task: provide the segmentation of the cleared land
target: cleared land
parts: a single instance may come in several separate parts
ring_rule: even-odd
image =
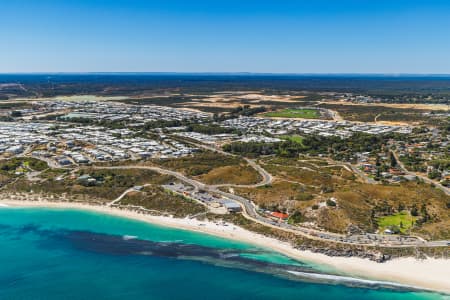
[[[370,103],[366,104],[362,103],[356,103],[336,101],[328,101],[323,103],[332,104],[343,105],[356,106],[377,107],[381,107],[387,109],[392,108],[407,109],[430,110],[440,111],[441,110],[450,110],[449,106],[444,104],[436,104],[414,103]]]
[[[434,125],[438,122],[439,118],[424,117],[424,114],[434,111],[437,112],[436,105],[432,106],[420,105],[413,105],[415,106],[388,104],[379,105],[373,104],[354,104],[325,102],[319,105],[320,107],[332,110],[337,111],[342,118],[349,121],[366,122],[374,122],[395,125],[415,124],[418,125]],[[442,105],[438,105],[437,107],[442,107]],[[444,108],[442,111],[446,111]]]

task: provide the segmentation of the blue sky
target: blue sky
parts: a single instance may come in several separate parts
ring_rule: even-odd
[[[273,1],[239,0],[180,1],[162,0],[9,0],[0,2],[0,72],[252,72],[307,73],[450,73],[450,1],[426,0],[372,0],[320,0],[298,1],[282,0]]]

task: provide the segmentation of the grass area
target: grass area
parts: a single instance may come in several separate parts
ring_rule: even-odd
[[[303,145],[303,137],[299,135],[285,135],[280,137],[283,139],[284,139],[297,143],[301,145]]]
[[[264,116],[269,117],[291,118],[299,118],[312,119],[316,119],[320,117],[320,113],[316,110],[312,109],[285,109],[283,110],[265,113]]]
[[[399,231],[399,233],[405,234],[409,232],[409,230],[414,224],[418,217],[411,216],[408,212],[402,211],[404,212],[397,213],[389,216],[379,217],[377,221],[378,223],[379,230],[383,232],[384,230],[389,229],[394,232]]]

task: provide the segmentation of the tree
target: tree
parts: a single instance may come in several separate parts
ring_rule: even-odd
[[[377,167],[381,166],[381,161],[379,156],[377,156],[376,159],[376,165]]]
[[[380,167],[377,167],[376,170],[375,180],[379,181],[381,177],[381,174]]]
[[[326,202],[327,206],[334,207],[336,206],[336,202],[330,199],[326,199],[328,200]]]
[[[12,117],[21,117],[22,116],[22,112],[18,111],[12,111],[11,114]]]
[[[292,223],[299,223],[303,221],[303,217],[301,213],[301,212],[296,210],[293,214],[292,213],[289,219],[289,222]]]
[[[397,166],[397,161],[393,153],[391,151],[390,154],[390,164],[392,168],[393,166],[393,168]]]
[[[414,204],[413,205],[410,212],[412,216],[417,216],[419,215],[417,206],[418,205]]]
[[[428,178],[433,179],[440,178],[441,174],[437,169],[435,169],[431,171],[428,174]]]
[[[422,204],[420,212],[421,212],[421,217],[422,215],[421,222],[424,223],[425,223],[430,220],[430,216],[427,211],[426,204]]]
[[[400,231],[400,227],[396,225],[391,225],[389,228],[393,234],[398,234],[402,231]]]

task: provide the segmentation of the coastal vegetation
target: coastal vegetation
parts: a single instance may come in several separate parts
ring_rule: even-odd
[[[234,188],[235,193],[253,201],[263,210],[296,212],[303,217],[303,222],[313,221],[318,226],[329,231],[340,233],[347,233],[350,227],[356,227],[367,232],[382,232],[390,226],[400,226],[398,233],[416,234],[426,238],[441,239],[446,239],[450,237],[448,226],[450,216],[448,208],[450,197],[441,191],[425,183],[418,181],[376,185],[366,183],[343,166],[335,165],[323,159],[307,157],[292,158],[282,157],[266,157],[258,160],[261,166],[275,177],[275,181],[268,185],[255,188]],[[408,222],[408,215],[415,222]]]
[[[309,250],[316,253],[321,253],[332,256],[343,256],[347,257],[354,256],[361,257],[380,262],[386,261],[394,257],[398,257],[411,256],[419,258],[431,257],[446,258],[450,258],[450,249],[444,246],[431,248],[423,247],[388,247],[364,246],[336,243],[306,238],[300,235],[260,224],[249,220],[238,214],[233,214],[221,216],[208,214],[204,217],[209,220],[224,220],[242,227],[248,230],[292,244],[296,248],[300,250]]]
[[[205,207],[202,205],[190,199],[166,190],[162,187],[157,185],[148,185],[143,188],[143,190],[129,193],[121,199],[118,205],[129,205],[142,207],[157,213],[169,214],[175,217],[181,218],[205,212]]]
[[[8,191],[47,194],[56,196],[67,195],[67,197],[71,197],[94,200],[102,202],[108,202],[113,200],[123,193],[127,189],[137,185],[142,185],[151,183],[158,184],[164,184],[169,182],[174,179],[169,176],[160,174],[149,170],[131,170],[93,169],[87,168],[81,170],[74,174],[70,174],[52,171],[46,172],[39,176],[44,179],[36,182],[31,182],[23,178],[8,186]]]
[[[4,160],[0,161],[0,172],[7,174],[11,174],[17,172],[23,172],[31,170],[36,171],[42,171],[48,168],[47,163],[41,160],[29,157],[15,157],[8,160]]]
[[[188,176],[192,176],[202,182],[209,184],[253,184],[259,182],[261,179],[259,173],[251,167],[250,167],[246,161],[239,157],[220,154],[210,151],[202,151],[194,155],[178,158],[153,161],[153,163],[182,173]]]

